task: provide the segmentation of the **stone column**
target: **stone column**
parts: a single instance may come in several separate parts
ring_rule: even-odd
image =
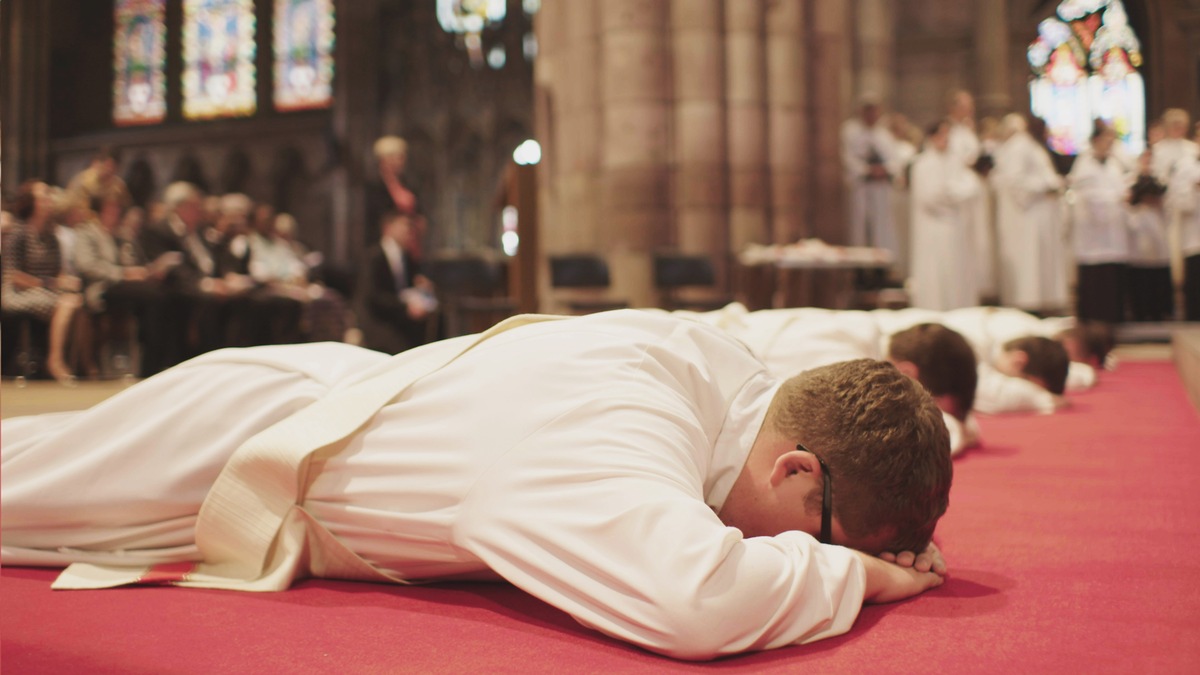
[[[895,49],[895,11],[890,0],[856,0],[852,19],[854,24],[854,56],[853,63],[856,70],[856,85],[853,95],[872,94],[886,108],[891,108],[894,104],[892,88],[895,77],[894,53]]]
[[[793,242],[808,233],[805,211],[808,200],[808,160],[810,149],[808,142],[806,55],[806,21],[804,0],[778,0],[768,4],[766,11],[766,76],[767,138],[771,215],[771,240],[777,243]]]
[[[710,256],[716,265],[719,285],[726,286],[728,241],[727,154],[725,111],[724,47],[723,30],[725,0],[671,0],[671,11],[674,83],[673,140],[675,233],[674,244],[681,252]]]
[[[334,261],[345,263],[359,258],[367,232],[376,225],[365,224],[367,211],[364,192],[360,187],[372,178],[373,144],[380,133],[378,75],[381,64],[377,29],[380,11],[378,0],[367,0],[339,5],[337,18],[339,34],[356,35],[356,40],[336,40],[335,55],[338,63],[343,65],[334,81],[334,102],[331,121],[334,135],[343,151],[342,164],[334,171],[331,180],[332,233],[327,236],[332,245],[331,256]]]
[[[765,3],[732,0],[725,3],[725,80],[726,114],[729,171],[728,176],[730,250],[735,253],[752,243],[765,244],[771,242],[769,177],[767,154],[765,15]]]
[[[2,177],[5,190],[11,190],[25,180],[35,178],[50,179],[48,131],[49,39],[51,21],[49,4],[40,0],[11,0],[0,3],[3,31],[0,36],[0,118],[3,132]]]
[[[976,5],[975,26],[974,34],[976,54],[978,90],[976,99],[979,116],[998,116],[1012,111],[1012,102],[1009,85],[1010,65],[1009,57],[1008,0],[979,0]]]
[[[614,294],[627,298],[634,306],[652,304],[655,299],[651,281],[651,251],[669,243],[672,198],[669,164],[671,156],[672,92],[671,44],[666,39],[670,4],[665,0],[604,0],[599,6],[601,37],[602,138],[601,185],[602,222],[596,225],[596,250],[604,251],[612,271]],[[581,77],[572,71],[569,78]]]
[[[840,155],[840,127],[851,111],[853,72],[851,54],[849,5],[841,0],[814,0],[809,44],[810,74],[810,125],[812,135],[810,162],[812,200],[807,212],[808,232],[830,243],[847,244],[844,186]]]

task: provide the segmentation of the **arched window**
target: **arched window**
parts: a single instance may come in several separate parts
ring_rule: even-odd
[[[1095,120],[1102,120],[1115,130],[1128,151],[1136,155],[1144,151],[1146,126],[1144,81],[1138,71],[1142,62],[1140,43],[1129,24],[1122,0],[1065,0],[1058,5],[1057,17],[1047,19],[1038,26],[1038,38],[1028,47],[1027,56],[1035,76],[1030,86],[1031,108],[1034,115],[1045,120],[1050,147],[1061,155],[1074,155],[1087,146]]]
[[[334,9],[332,0],[275,0],[274,15],[274,102],[277,110],[286,111],[329,107],[333,102],[334,49]]]
[[[253,0],[184,0],[183,35],[183,112],[186,119],[204,119],[253,115],[257,107],[255,59],[255,14]]]
[[[114,5],[115,32],[114,39],[114,54],[113,119],[118,126],[160,123],[166,116],[165,71],[165,0],[117,0]]]

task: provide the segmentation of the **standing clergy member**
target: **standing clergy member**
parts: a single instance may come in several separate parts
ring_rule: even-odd
[[[930,129],[925,150],[916,159],[911,171],[912,306],[929,309],[944,310],[977,305],[980,300],[972,224],[981,183],[976,175],[956,156],[949,152],[950,122],[943,119]]]
[[[712,327],[647,312],[627,310],[576,317],[515,317],[482,334],[436,342],[393,357],[337,343],[222,350],[132,386],[87,412],[6,420],[2,459],[3,564],[115,563],[128,566],[169,562],[181,585],[280,590],[301,576],[397,581],[501,577],[608,635],[675,657],[698,659],[816,640],[848,631],[863,602],[899,600],[940,584],[946,567],[930,538],[948,503],[952,466],[940,410],[920,386],[887,363],[865,360],[836,364],[782,382],[770,376],[742,344]],[[60,587],[102,586],[146,572],[72,565],[56,583]]]
[[[1065,181],[1056,171],[1048,152],[1028,131],[1024,116],[1010,113],[1003,121],[1003,132],[1007,137],[995,153],[995,167],[989,177],[996,190],[997,202],[997,236],[1000,246],[1000,298],[1003,305],[1034,311],[1060,311],[1068,306],[1068,295],[1061,195]]]
[[[843,168],[845,172],[849,202],[850,228],[850,244],[856,246],[872,246],[886,249],[892,253],[894,259],[899,255],[899,248],[892,213],[892,180],[897,168],[893,137],[883,121],[880,104],[868,97],[864,97],[858,117],[847,120],[841,128],[841,141]]]
[[[1119,323],[1124,319],[1130,244],[1126,220],[1126,198],[1128,191],[1128,177],[1123,165],[1112,156],[1116,133],[1107,125],[1097,125],[1091,144],[1091,151],[1078,157],[1072,167],[1068,181],[1075,196],[1072,212],[1072,224],[1075,258],[1078,270],[1076,291],[1077,301],[1076,315],[1079,319]]]
[[[949,141],[949,153],[970,170],[964,180],[972,180],[977,184],[965,210],[973,259],[972,272],[976,276],[975,288],[981,296],[992,296],[996,294],[995,246],[990,205],[985,185],[979,174],[987,169],[983,145],[978,135],[975,118],[976,108],[973,96],[965,90],[955,90],[949,93],[947,100],[947,118],[950,122]]]
[[[1185,320],[1190,321],[1200,321],[1200,160],[1193,158],[1180,161],[1167,193],[1172,210],[1179,214],[1180,234],[1179,238],[1184,270],[1183,284]]]

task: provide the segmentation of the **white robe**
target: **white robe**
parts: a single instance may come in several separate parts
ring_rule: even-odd
[[[1068,177],[1068,183],[1073,194],[1072,217],[1071,222],[1074,256],[1077,263],[1083,265],[1095,265],[1109,263],[1127,263],[1130,258],[1129,232],[1126,226],[1126,195],[1129,185],[1129,177],[1120,163],[1112,158],[1100,163],[1091,153],[1084,153],[1077,158]]]
[[[913,165],[911,193],[912,207],[911,229],[912,243],[912,305],[928,309],[943,310],[977,305],[980,299],[979,282],[973,228],[974,210],[980,197],[980,182],[974,172],[967,168],[953,155],[930,148],[920,154]]]
[[[886,358],[891,337],[901,331],[922,323],[940,323],[961,334],[971,346],[980,365],[974,410],[988,414],[1019,412],[1051,413],[1057,409],[1057,398],[1045,389],[1026,379],[1004,374],[992,366],[1008,341],[1025,336],[1053,337],[1074,324],[1071,317],[1039,318],[1018,310],[992,307],[972,307],[943,312],[913,308],[899,310],[845,311],[811,308],[748,311],[740,304],[734,303],[714,312],[676,314],[720,328],[746,344],[774,375],[781,378],[827,364],[857,358]],[[1068,377],[1068,390],[1086,389],[1096,382],[1094,370],[1085,364],[1072,362]],[[956,433],[962,441],[951,449],[955,453],[972,443],[971,430],[956,429],[953,418],[946,416],[954,443]]]
[[[856,554],[799,532],[748,539],[716,518],[746,458],[778,385],[742,345],[710,327],[627,310],[529,326],[498,334],[411,387],[358,431],[343,451],[327,461],[309,489],[304,508],[361,557],[404,578],[502,577],[594,628],[660,653],[698,659],[819,639],[848,631],[861,607],[866,575]],[[87,412],[5,421],[2,474],[4,564],[61,563],[61,559],[146,562],[141,549],[177,546],[176,559],[189,559],[195,514],[215,475],[242,440],[388,358],[345,345],[322,344],[231,350],[206,355],[136,385]],[[391,358],[406,359],[445,347],[442,341]]]
[[[995,167],[990,177],[996,193],[1000,273],[1000,299],[1005,305],[1029,309],[1061,308],[1068,305],[1067,264],[1062,217],[1063,206],[1059,194],[1064,185],[1063,179],[1056,171],[1047,151],[1025,131],[1013,135],[998,148],[995,157]]]
[[[910,187],[908,179],[909,169],[917,154],[917,148],[910,142],[898,139],[895,145],[897,170],[895,174],[892,197],[893,209],[893,221],[895,225],[899,254],[894,263],[895,276],[900,279],[907,279],[910,273],[911,247],[911,210]]]
[[[815,308],[797,308],[749,311],[739,303],[732,303],[721,309],[703,313],[676,311],[675,315],[718,327],[747,345],[753,354],[761,360],[771,374],[782,379],[804,371],[839,362],[862,358],[881,360],[887,357],[888,336],[883,333],[879,314],[872,312]],[[952,456],[979,443],[981,434],[973,417],[968,417],[965,424],[947,413],[942,415],[950,435]]]
[[[854,246],[872,246],[888,249],[895,259],[900,253],[892,211],[892,183],[890,179],[868,180],[872,159],[878,160],[892,177],[899,169],[895,148],[895,142],[889,130],[881,122],[869,127],[856,117],[843,123],[841,130],[841,150],[849,203],[849,243]]]
[[[1178,248],[1183,258],[1200,255],[1200,160],[1188,159],[1179,164],[1167,192],[1168,207],[1178,215],[1179,222]]]
[[[967,170],[967,178],[977,184],[966,211],[970,239],[973,250],[974,268],[977,292],[982,295],[993,295],[996,291],[996,248],[993,224],[992,210],[986,183],[973,168],[985,148],[972,127],[957,123],[950,126],[948,152],[955,156]]]

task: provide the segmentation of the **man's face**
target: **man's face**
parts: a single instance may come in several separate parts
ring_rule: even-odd
[[[862,107],[861,113],[863,122],[869,126],[873,126],[880,120],[882,113],[881,109],[878,105],[868,104]]]
[[[947,152],[949,145],[949,128],[944,124],[938,127],[938,129],[930,138],[931,145],[939,152]]]
[[[405,168],[407,159],[406,154],[400,153],[392,153],[381,156],[380,161],[381,172],[388,173],[394,175],[399,175]]]
[[[973,97],[969,93],[961,92],[955,97],[951,107],[950,114],[955,120],[964,120],[974,116],[975,110]]]
[[[200,197],[191,197],[180,203],[177,207],[176,212],[179,217],[188,227],[189,231],[193,231],[197,228],[201,221],[203,213],[203,206]]]

